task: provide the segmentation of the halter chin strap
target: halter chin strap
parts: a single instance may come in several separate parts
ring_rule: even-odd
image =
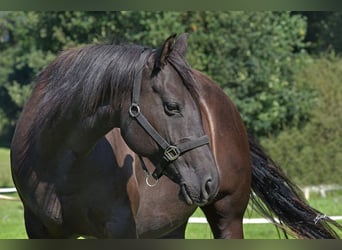
[[[132,100],[131,105],[129,109],[129,115],[136,120],[141,127],[148,133],[159,146],[163,151],[163,156],[159,165],[152,174],[152,177],[157,180],[159,179],[163,172],[165,167],[169,164],[173,162],[178,159],[178,157],[186,152],[204,145],[209,144],[209,138],[205,135],[200,137],[177,145],[172,145],[167,142],[153,127],[142,113],[139,104],[139,100],[141,87],[142,71],[145,64],[148,56],[146,55],[151,52],[148,50],[144,50],[137,64],[138,68],[135,73],[133,85]]]

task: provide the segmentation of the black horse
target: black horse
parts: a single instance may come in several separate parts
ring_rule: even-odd
[[[278,217],[280,221],[275,224],[301,238],[338,238],[329,224],[340,226],[311,207],[301,198],[297,189],[246,131],[238,110],[231,101],[215,83],[201,73],[190,68],[183,59],[187,45],[187,35],[182,35],[173,46],[173,37],[169,38],[160,49],[152,51],[138,46],[92,46],[65,52],[43,71],[18,123],[13,141],[11,154],[13,177],[24,205],[26,229],[30,238],[48,238],[89,236],[98,237],[183,238],[188,219],[198,206],[204,211],[215,238],[243,238],[243,215],[251,195],[257,209],[268,218]],[[139,69],[145,64],[142,76]],[[210,152],[207,144],[210,140]]]
[[[160,48],[155,50],[135,45],[96,45],[68,50],[60,55],[38,76],[34,90],[25,107],[17,124],[11,147],[11,162],[13,179],[23,203],[26,227],[29,237],[71,237],[77,234],[89,235],[97,237],[136,237],[135,224],[127,195],[122,195],[125,190],[126,180],[114,169],[109,170],[114,177],[107,183],[100,178],[103,168],[91,169],[95,162],[105,166],[111,163],[114,154],[102,155],[108,148],[101,146],[104,142],[104,135],[115,127],[119,127],[125,141],[135,153],[148,158],[157,167],[153,174],[154,178],[166,175],[180,186],[182,199],[188,203],[199,205],[204,205],[213,200],[218,191],[219,181],[219,173],[202,126],[195,80],[192,77],[190,68],[183,57],[183,43],[179,42],[174,43],[175,36],[170,36]],[[88,188],[96,184],[102,186],[102,191],[109,194],[110,200],[98,200]],[[88,174],[92,174],[93,184],[82,178]],[[94,208],[93,204],[99,204],[103,209]],[[117,211],[113,208],[122,207],[128,208]],[[100,205],[101,202],[110,203],[110,206]]]

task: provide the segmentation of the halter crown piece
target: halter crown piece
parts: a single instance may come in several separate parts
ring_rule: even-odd
[[[147,59],[147,55],[151,52],[145,48],[137,64],[137,69],[135,73],[133,85],[132,97],[132,101],[131,105],[129,109],[129,115],[136,120],[141,127],[148,133],[159,146],[163,151],[163,156],[160,163],[160,166],[156,168],[152,175],[155,180],[159,179],[163,173],[165,167],[169,164],[173,162],[178,159],[178,157],[186,152],[204,145],[209,144],[209,138],[205,135],[200,137],[177,145],[172,145],[167,142],[153,127],[142,113],[139,105],[139,101],[141,86],[142,71]],[[143,164],[144,171],[148,173],[147,167]],[[149,182],[146,180],[147,184]],[[149,175],[146,177],[149,178]]]

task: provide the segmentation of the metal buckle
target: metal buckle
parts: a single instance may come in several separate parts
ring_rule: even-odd
[[[175,161],[180,155],[180,151],[179,151],[178,147],[174,146],[170,145],[172,146],[169,146],[165,149],[164,154],[164,159],[169,162]]]

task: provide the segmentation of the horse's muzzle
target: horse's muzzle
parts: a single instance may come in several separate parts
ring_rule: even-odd
[[[216,186],[213,181],[209,178],[204,182],[203,186],[198,188],[197,190],[190,186],[185,184],[184,183],[180,185],[180,194],[181,198],[185,201],[186,204],[191,205],[202,206],[206,205],[212,201],[216,195],[217,194],[217,190]]]

